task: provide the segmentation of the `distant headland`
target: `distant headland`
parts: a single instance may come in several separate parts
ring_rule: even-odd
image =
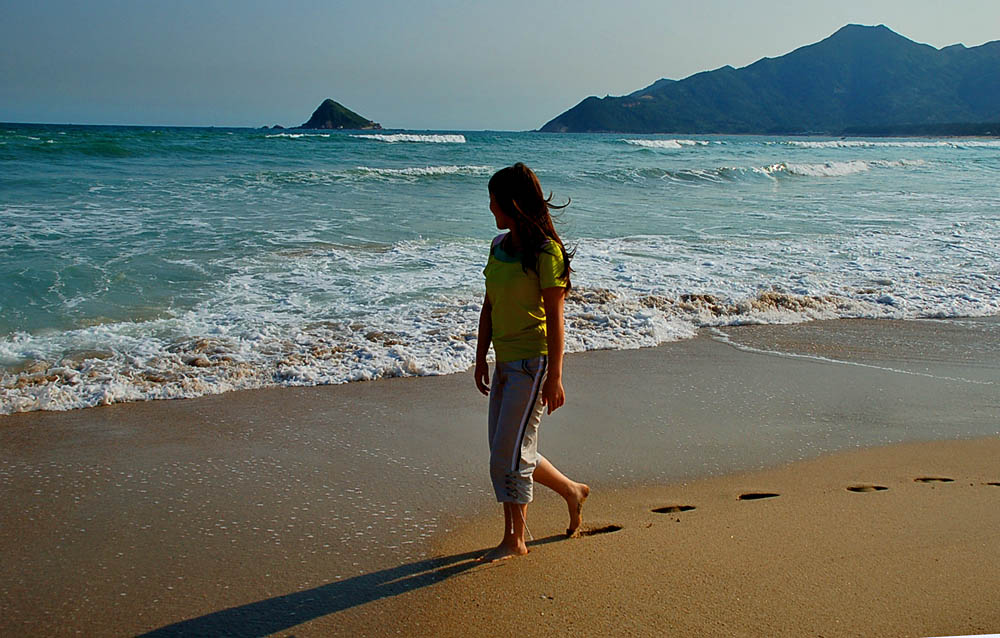
[[[775,58],[765,58],[740,69],[729,66],[699,73],[677,81],[664,79],[625,96],[589,97],[541,127],[542,132],[691,133],[751,134],[901,135],[1000,135],[1000,40],[969,48],[960,43],[939,49],[904,38],[885,26],[847,25],[826,39]]]
[[[295,128],[300,129],[324,129],[381,130],[382,126],[378,123],[364,117],[345,107],[332,99],[327,98],[317,107],[308,121]],[[281,125],[274,125],[273,129],[283,129]]]

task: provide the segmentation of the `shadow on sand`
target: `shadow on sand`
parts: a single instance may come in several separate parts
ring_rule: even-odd
[[[249,637],[266,636],[317,618],[377,600],[394,596],[439,582],[483,564],[477,560],[489,549],[483,549],[450,556],[431,558],[327,584],[311,589],[259,601],[171,624],[143,634],[139,637],[172,638],[183,636],[211,636],[234,635]],[[554,535],[532,541],[528,545],[537,546],[565,539],[565,535]]]

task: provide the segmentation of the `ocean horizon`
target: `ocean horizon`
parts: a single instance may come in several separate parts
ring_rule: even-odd
[[[128,401],[189,397],[258,387],[327,384],[394,376],[450,374],[472,365],[487,248],[496,231],[488,207],[487,180],[494,171],[519,160],[533,167],[555,203],[573,202],[559,216],[558,231],[575,254],[574,290],[566,306],[568,351],[646,347],[692,337],[701,328],[752,323],[793,323],[833,318],[936,319],[1000,315],[1000,196],[992,186],[1000,175],[1000,139],[594,134],[480,131],[360,131],[208,127],[0,124],[0,252],[0,413],[79,408]]]

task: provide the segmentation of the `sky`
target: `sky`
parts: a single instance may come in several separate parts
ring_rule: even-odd
[[[830,1],[684,0],[395,0],[0,0],[0,121],[19,122],[217,126],[300,125],[327,96],[388,128],[440,130],[534,130],[588,96],[628,94],[664,77],[676,79],[729,64],[738,68],[819,41],[849,23],[887,26],[905,37],[940,48],[959,42],[971,47],[1000,38],[1000,0],[850,0]]]

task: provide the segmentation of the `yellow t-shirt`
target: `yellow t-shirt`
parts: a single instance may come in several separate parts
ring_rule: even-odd
[[[537,273],[523,270],[519,255],[510,255],[500,247],[502,236],[494,240],[487,265],[483,272],[486,278],[486,293],[491,305],[492,340],[497,362],[504,362],[531,358],[547,354],[546,317],[541,291],[546,288],[567,286],[566,280],[560,276],[564,268],[564,258],[558,243],[550,240],[543,246],[538,258]]]

